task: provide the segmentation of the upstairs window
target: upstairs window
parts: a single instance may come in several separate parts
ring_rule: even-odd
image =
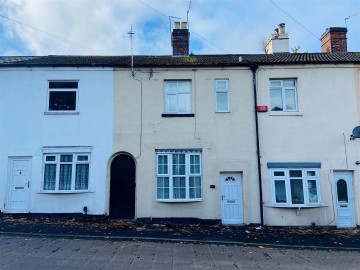
[[[77,105],[78,85],[78,81],[49,81],[48,97],[48,101],[47,112],[77,112]]]
[[[216,112],[229,112],[229,97],[228,80],[215,80],[215,100],[216,104],[215,108]]]
[[[169,80],[164,82],[165,108],[165,114],[191,114],[191,81],[185,80],[175,81]]]
[[[285,79],[283,80],[270,80],[270,101],[271,111],[296,112],[298,110],[297,94],[296,83],[296,79]]]
[[[86,191],[88,190],[89,178],[90,154],[86,153],[63,153],[59,154],[44,154],[44,170],[43,187],[43,191],[48,192],[67,192]]]
[[[295,206],[299,207],[303,206],[320,205],[319,186],[319,174],[318,169],[299,169],[295,168],[293,169],[275,169],[271,170],[271,178],[273,190],[273,199],[274,205],[280,205]]]
[[[202,180],[201,157],[201,150],[190,149],[188,150],[157,150],[157,200],[160,201],[176,201],[174,202],[199,201],[202,199]]]

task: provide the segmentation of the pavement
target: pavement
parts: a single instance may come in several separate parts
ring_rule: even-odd
[[[140,241],[161,242],[192,243],[227,245],[255,246],[261,248],[279,248],[306,249],[360,251],[360,229],[337,229],[333,227],[306,227],[302,228],[282,227],[240,226],[227,226],[219,224],[193,223],[186,223],[177,221],[155,220],[136,221],[124,220],[114,220],[103,217],[87,217],[55,216],[16,215],[0,214],[0,235],[7,235],[28,236],[37,237],[80,238],[113,240],[118,241],[129,241],[136,240]]]

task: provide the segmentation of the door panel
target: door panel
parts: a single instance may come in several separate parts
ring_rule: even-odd
[[[243,224],[243,213],[242,196],[241,179],[241,175],[238,173],[229,174],[231,173],[221,173],[222,193],[221,201],[222,205],[222,224]]]
[[[335,197],[334,199],[336,207],[336,211],[337,227],[341,228],[350,227],[355,227],[354,204],[353,198],[352,179],[352,174],[348,172],[335,172],[334,175]]]
[[[9,183],[8,204],[6,210],[9,212],[21,212],[28,211],[28,205],[30,177],[30,158],[11,158],[10,161],[10,176]]]

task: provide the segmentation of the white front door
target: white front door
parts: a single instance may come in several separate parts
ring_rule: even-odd
[[[29,188],[30,183],[30,179],[31,159],[29,158],[24,158],[19,157],[19,158],[10,158],[9,179],[9,183],[8,202],[6,206],[6,212],[10,212],[14,213],[21,212],[28,212]]]
[[[349,172],[335,172],[334,175],[335,198],[336,210],[337,227],[342,228],[351,227],[355,227],[354,204],[353,192],[352,185],[352,174]]]
[[[241,177],[240,173],[221,173],[222,193],[221,201],[222,203],[222,224],[243,224],[243,215],[242,192]]]

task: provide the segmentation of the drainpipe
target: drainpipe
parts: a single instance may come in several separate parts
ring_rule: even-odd
[[[258,68],[258,64],[252,64],[250,67],[251,70],[253,75],[253,81],[254,101],[254,110],[255,116],[256,136],[256,142],[257,160],[258,174],[260,205],[260,212],[261,226],[265,225],[264,224],[263,219],[264,221],[263,212],[263,204],[262,183],[261,170],[260,153],[259,132],[258,122],[257,105],[257,93],[256,76],[256,72]]]

